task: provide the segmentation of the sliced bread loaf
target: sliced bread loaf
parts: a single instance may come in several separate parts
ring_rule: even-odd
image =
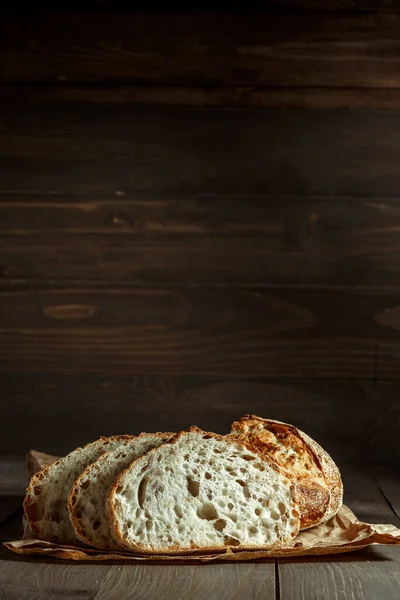
[[[343,492],[343,487],[339,469],[326,451],[316,442],[306,434],[292,425],[251,415],[245,415],[232,424],[231,434],[253,445],[265,456],[276,462],[295,483],[301,516],[301,529],[306,529],[324,522],[336,514],[342,504]]]
[[[152,449],[171,439],[176,434],[168,433],[155,433],[151,434],[143,433],[130,439],[122,440],[116,448],[104,453],[93,463],[86,468],[76,480],[70,492],[68,502],[69,515],[77,537],[83,542],[94,547],[105,549],[117,549],[118,545],[111,536],[105,512],[105,500],[116,477],[135,460]]]
[[[27,490],[24,502],[24,511],[32,532],[39,537],[50,542],[68,544],[75,544],[79,542],[75,535],[74,530],[69,518],[67,506],[68,495],[75,480],[85,468],[106,451],[118,447],[122,440],[130,439],[134,436],[123,435],[109,438],[102,438],[83,447],[76,449],[66,456],[51,464],[34,475]]]
[[[221,436],[192,427],[189,431],[179,433],[168,443],[162,445],[139,458],[117,477],[110,491],[107,503],[107,513],[113,537],[120,546],[140,553],[186,553],[197,550],[215,551],[234,546],[246,549],[251,549],[290,542],[299,532],[299,514],[291,482],[272,461],[264,458],[252,447],[230,436]]]

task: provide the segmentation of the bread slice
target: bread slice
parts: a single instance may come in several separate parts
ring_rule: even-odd
[[[336,514],[342,504],[343,494],[343,486],[339,469],[326,451],[316,442],[306,434],[292,425],[269,419],[264,419],[254,415],[245,415],[232,424],[231,433],[252,444],[267,457],[275,461],[295,483],[301,514],[301,524],[300,529],[306,529],[327,521]]]
[[[299,531],[299,514],[291,482],[272,461],[264,458],[253,448],[229,436],[222,436],[191,427],[188,431],[180,432],[171,441],[149,452],[132,463],[115,481],[109,493],[107,511],[113,537],[121,546],[140,553],[187,553],[198,550],[212,552],[234,546],[247,549],[278,545],[291,541]]]
[[[27,490],[24,502],[24,511],[32,532],[39,537],[50,542],[68,544],[75,544],[79,542],[70,523],[67,506],[69,492],[75,480],[81,472],[107,450],[111,450],[119,445],[122,440],[132,439],[134,436],[124,435],[107,438],[101,438],[81,448],[76,449],[66,456],[54,462],[34,475]]]
[[[116,477],[135,460],[152,449],[171,439],[176,434],[170,433],[143,433],[130,439],[122,440],[116,448],[104,453],[93,463],[86,468],[76,480],[70,492],[68,502],[68,508],[71,522],[74,528],[76,537],[88,545],[104,549],[117,549],[118,545],[111,536],[105,512],[105,500]]]

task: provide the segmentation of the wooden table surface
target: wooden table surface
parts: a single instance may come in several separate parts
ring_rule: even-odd
[[[329,558],[271,560],[251,563],[171,566],[153,565],[85,564],[40,558],[30,558],[14,555],[3,547],[0,553],[0,598],[9,600],[61,599],[103,600],[201,599],[231,599],[336,600],[341,599],[362,600],[394,600],[400,598],[400,547],[385,547],[377,546],[346,555]],[[345,500],[361,520],[373,522],[389,522],[400,526],[400,478],[384,469],[371,469],[368,473],[349,466],[344,472]],[[0,504],[0,534],[2,540],[19,538],[21,531],[20,497],[4,496]]]

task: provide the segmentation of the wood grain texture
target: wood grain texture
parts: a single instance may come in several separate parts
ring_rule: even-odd
[[[395,88],[400,86],[398,63],[400,23],[398,15],[378,13],[320,13],[316,11],[305,14],[299,12],[294,20],[288,13],[275,12],[256,14],[244,14],[181,13],[169,15],[153,13],[127,14],[110,13],[105,16],[97,13],[36,14],[9,16],[2,20],[0,28],[1,52],[0,77],[2,81],[58,82],[119,82],[179,85],[219,85],[223,84],[281,86],[291,85]]]
[[[309,109],[374,109],[398,111],[400,107],[400,89],[313,87],[289,86],[281,87],[231,86],[216,86],[212,87],[184,86],[101,84],[38,84],[0,83],[0,97],[3,102],[19,104],[24,106],[28,103],[105,105],[156,106],[211,108],[220,107],[250,108]]]
[[[127,565],[113,568],[95,596],[95,600],[157,600],[161,589],[163,600],[174,600],[178,598],[190,598],[194,600],[207,600],[212,597],[229,600],[245,598],[252,600],[266,599],[271,600],[275,598],[275,569],[273,560],[259,564],[205,565],[168,566],[152,565]]]
[[[231,377],[259,377],[373,379],[377,370],[376,339],[380,339],[385,346],[398,338],[396,329],[382,322],[399,301],[395,291],[391,293],[374,289],[272,288],[218,285],[211,287],[196,286],[140,287],[125,288],[104,286],[63,288],[36,284],[33,290],[30,282],[9,284],[5,281],[0,293],[0,357],[4,369],[13,372],[91,373],[106,374],[110,376],[137,375],[197,375]]]
[[[333,202],[337,196],[367,198],[397,197],[400,181],[398,166],[400,115],[390,112],[306,111],[197,109],[83,106],[60,107],[31,105],[22,111],[18,106],[3,105],[0,119],[0,192],[52,194],[72,193],[114,197],[120,194],[140,195],[146,199],[174,199],[197,195],[233,195],[292,196],[330,197]]]
[[[111,567],[107,565],[92,564],[88,565],[66,563],[53,559],[47,560],[40,558],[29,557],[29,561],[16,560],[8,550],[0,562],[0,598],[6,600],[59,600],[72,597],[77,600],[94,600],[97,592]]]
[[[18,456],[32,448],[60,456],[100,436],[145,431],[186,429],[193,423],[204,429],[225,433],[229,431],[231,423],[244,413],[252,413],[292,423],[306,431],[324,446],[341,466],[348,462],[357,463],[375,463],[383,461],[394,464],[400,459],[396,436],[387,437],[387,431],[395,428],[393,416],[386,405],[375,398],[373,383],[282,381],[241,381],[232,377],[224,380],[202,377],[168,377],[150,376],[118,378],[85,374],[72,376],[34,373],[34,374],[0,375],[0,385],[8,402],[1,412],[3,434],[0,440],[0,453],[12,453]]]
[[[175,281],[197,283],[230,282],[341,285],[395,285],[400,281],[399,258],[400,240],[398,222],[400,211],[397,199],[389,198],[320,197],[229,194],[188,195],[182,198],[145,198],[146,194],[131,195],[119,191],[104,198],[84,198],[73,196],[0,195],[0,220],[1,246],[0,273],[3,278],[48,280],[59,279],[93,281],[101,279],[112,281]]]
[[[294,560],[279,560],[279,583],[282,600],[302,599],[307,600],[374,600],[381,597],[390,600],[398,598],[400,587],[400,554],[397,548],[370,549],[339,557],[334,560],[327,558],[311,558],[306,561]],[[345,490],[345,501],[360,519],[369,522],[390,522],[399,527],[400,521],[391,509],[372,477],[358,469],[347,469],[342,470]]]

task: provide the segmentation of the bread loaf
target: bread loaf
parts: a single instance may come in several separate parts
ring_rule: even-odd
[[[321,446],[306,434],[292,425],[252,415],[245,415],[232,424],[231,434],[253,445],[268,458],[272,460],[284,470],[289,478],[295,483],[300,508],[301,520],[300,530],[306,529],[324,522],[328,520],[336,514],[342,504],[343,492],[343,486],[339,470],[331,457]]]
[[[113,537],[120,546],[140,553],[186,553],[198,550],[211,552],[233,547],[248,549],[273,546],[291,541],[299,531],[299,513],[292,484],[275,463],[263,457],[251,446],[230,436],[221,436],[192,427],[189,431],[180,432],[171,441],[156,448],[139,458],[117,477],[110,491],[107,503],[107,513]]]

